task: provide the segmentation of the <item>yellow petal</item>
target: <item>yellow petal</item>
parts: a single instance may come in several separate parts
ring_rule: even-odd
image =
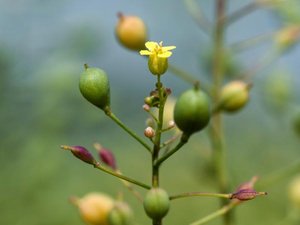
[[[150,41],[145,43],[146,48],[150,51],[152,51],[159,45],[157,44],[159,43]]]
[[[166,47],[162,47],[162,51],[168,51],[172,50],[176,48],[176,46],[164,46]]]
[[[172,52],[168,51],[164,51],[166,52],[160,53],[159,52],[158,57],[165,58],[167,58],[171,56],[172,54]]]
[[[140,55],[150,55],[153,53],[147,50],[141,50],[140,53]]]

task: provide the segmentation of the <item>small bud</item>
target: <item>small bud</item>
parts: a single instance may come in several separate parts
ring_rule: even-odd
[[[147,127],[144,131],[144,135],[149,138],[153,138],[155,136],[155,132],[153,128],[151,127]]]
[[[108,196],[100,193],[90,193],[86,195],[83,198],[77,199],[73,202],[78,208],[81,216],[84,221],[85,222],[90,225],[108,225],[108,216],[114,205],[114,200]]]
[[[106,164],[106,165],[110,167],[114,170],[118,169],[117,168],[115,159],[114,155],[110,150],[103,148],[102,147],[99,151],[99,156],[102,162]]]
[[[142,19],[136,16],[126,16],[121,13],[118,14],[119,20],[116,27],[116,36],[119,42],[125,47],[131,50],[138,51],[145,48],[145,43],[147,40],[147,31],[146,26]]]
[[[116,202],[113,208],[110,212],[108,216],[109,225],[130,225],[134,224],[133,219],[133,214],[131,208],[126,203],[122,202]]]
[[[65,150],[70,150],[74,156],[83,161],[89,164],[90,164],[94,165],[96,162],[94,158],[90,152],[85,148],[81,146],[70,146],[62,145],[61,148]]]
[[[267,195],[267,193],[265,192],[256,192],[254,189],[250,188],[248,189],[242,189],[231,195],[231,199],[237,199],[241,201],[245,201],[254,199],[257,196],[263,195]]]
[[[175,127],[175,122],[172,120],[171,119],[168,123],[168,128],[170,128],[170,129],[174,127]]]
[[[147,112],[151,111],[150,110],[150,106],[148,104],[144,104],[143,107],[143,109]]]
[[[233,81],[224,86],[221,91],[220,98],[220,102],[217,107],[219,109],[228,112],[233,112],[237,111],[245,106],[249,99],[249,84],[247,84],[241,81]]]

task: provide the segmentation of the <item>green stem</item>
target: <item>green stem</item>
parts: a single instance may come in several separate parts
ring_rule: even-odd
[[[110,109],[106,109],[105,112],[105,114],[109,117],[118,125],[136,140],[141,144],[151,153],[152,153],[151,148],[151,147],[142,140],[137,134],[132,131],[116,117],[117,116],[113,114]]]
[[[249,14],[258,9],[259,9],[259,3],[258,5],[257,1],[254,1],[250,2],[234,12],[232,14],[222,18],[223,19],[226,26],[227,26],[237,21],[243,17]]]
[[[199,7],[196,3],[195,0],[185,0],[185,4],[187,9],[189,13],[202,30],[208,35],[210,35],[212,30],[211,29],[212,26],[211,23],[202,12]]]
[[[159,96],[159,108],[157,125],[155,134],[153,150],[152,151],[152,186],[154,187],[158,187],[159,185],[159,166],[156,166],[155,163],[159,155],[160,147],[163,122],[163,114],[164,110],[165,98],[163,92],[163,86],[160,79],[160,75],[157,76],[157,81],[156,86]]]
[[[232,194],[213,193],[201,192],[190,192],[186,193],[182,193],[177,195],[170,196],[170,200],[179,199],[179,198],[192,197],[196,196],[203,197],[215,197],[229,199],[232,197]]]
[[[99,162],[98,162],[94,164],[94,167],[104,172],[112,175],[121,179],[129,182],[144,188],[146,189],[150,189],[151,187],[141,182],[135,180],[131,178],[125,176],[115,171],[108,169],[107,168],[102,166]]]
[[[201,225],[206,223],[220,216],[226,215],[229,211],[240,203],[241,202],[233,200],[228,204],[224,206],[220,209],[208,215],[201,219],[190,224],[191,225]]]
[[[224,73],[224,63],[223,59],[224,51],[225,27],[225,23],[226,11],[227,0],[216,0],[215,17],[214,43],[214,47],[213,76],[213,89],[212,91],[214,104],[218,104],[220,97],[220,91],[222,86]],[[222,117],[220,113],[215,113],[211,120],[210,138],[214,152],[213,153],[214,164],[216,172],[218,182],[219,190],[222,194],[228,192],[228,179],[226,162],[226,158],[224,146],[223,133],[223,128]],[[230,214],[226,214],[223,218],[224,218],[224,224],[230,225],[232,221]],[[224,199],[221,200],[221,205],[225,206],[228,202]]]
[[[171,150],[164,155],[155,162],[155,166],[159,167],[163,162],[175,153],[185,144],[186,144],[189,138],[189,135],[184,134],[183,133],[179,143]]]

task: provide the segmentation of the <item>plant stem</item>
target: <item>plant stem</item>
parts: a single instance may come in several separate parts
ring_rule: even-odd
[[[192,197],[196,196],[203,197],[215,197],[229,199],[232,197],[232,194],[213,193],[201,192],[190,192],[186,193],[182,193],[177,195],[170,196],[170,200],[179,199],[179,198]]]
[[[156,160],[159,156],[160,147],[161,143],[161,138],[163,123],[163,119],[164,107],[166,99],[164,95],[164,89],[160,79],[160,75],[157,75],[157,79],[156,88],[158,92],[159,98],[159,104],[158,119],[157,124],[154,141],[154,144],[152,152],[152,187],[159,187],[159,166],[155,165]],[[161,225],[162,223],[162,219],[153,219],[153,225]]]
[[[226,26],[227,26],[237,21],[243,17],[251,13],[259,8],[259,3],[258,5],[257,1],[252,1],[242,7],[226,17],[223,17],[224,22]]]
[[[211,23],[202,12],[199,7],[196,3],[195,0],[185,0],[185,4],[187,9],[189,13],[202,30],[208,35],[212,34],[211,33],[211,27],[212,27]]]
[[[131,136],[141,144],[151,153],[152,153],[151,148],[148,144],[147,144],[134,132],[129,129],[126,125],[122,123],[123,122],[119,120],[116,115],[114,115],[110,109],[106,109],[105,112],[105,114],[109,117],[118,125],[124,130]]]
[[[94,167],[104,172],[112,175],[121,179],[129,182],[144,188],[146,189],[150,189],[151,187],[141,182],[135,180],[131,178],[125,176],[115,171],[108,169],[100,164],[99,162],[98,162],[94,164]]]
[[[186,144],[189,138],[189,135],[184,134],[183,133],[179,143],[171,150],[164,155],[155,162],[155,166],[158,166],[158,168],[161,164],[162,163],[176,152],[185,144]]]
[[[190,224],[191,225],[201,225],[206,223],[220,216],[225,215],[233,208],[239,204],[241,202],[239,201],[232,200],[229,204],[225,205],[220,209],[212,213],[201,219]]]
[[[214,104],[218,104],[220,97],[220,92],[223,80],[224,70],[224,46],[225,26],[224,19],[226,15],[226,10],[227,0],[216,0],[215,19],[214,41],[214,45],[213,78],[213,88],[212,93]],[[213,151],[214,164],[218,181],[219,189],[220,193],[224,193],[228,192],[228,178],[226,164],[226,159],[224,146],[222,117],[220,113],[215,113],[211,120],[210,138],[214,152]],[[231,225],[231,216],[227,214],[224,217],[224,224]],[[227,202],[222,198],[221,205],[227,204]]]

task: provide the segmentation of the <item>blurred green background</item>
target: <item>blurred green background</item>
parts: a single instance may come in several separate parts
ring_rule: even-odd
[[[147,70],[146,63],[142,57],[121,47],[114,38],[114,30],[118,12],[137,15],[143,18],[148,26],[150,39],[156,41],[163,40],[165,44],[178,46],[171,59],[172,63],[194,74],[201,74],[198,78],[209,82],[209,75],[205,69],[203,56],[209,51],[211,40],[202,32],[184,7],[184,2],[171,0],[155,1],[128,0],[124,1],[92,1],[69,0],[53,1],[31,0],[0,0],[0,104],[1,108],[0,149],[0,224],[25,225],[82,224],[75,208],[67,201],[70,196],[81,196],[92,191],[105,192],[115,197],[122,190],[126,199],[134,209],[138,224],[150,224],[139,202],[114,178],[100,172],[80,162],[58,147],[62,144],[87,146],[92,151],[94,142],[98,142],[115,152],[118,164],[124,173],[148,183],[150,179],[150,160],[146,151],[113,123],[105,117],[103,113],[83,99],[78,90],[78,79],[85,63],[103,68],[109,75],[111,81],[112,107],[116,114],[128,125],[142,135],[147,116],[142,109],[143,99],[153,88],[155,81]],[[250,103],[238,114],[225,116],[227,156],[232,188],[256,175],[262,179],[280,168],[296,161],[299,156],[299,139],[292,129],[291,122],[299,104],[299,45],[294,48],[255,77]],[[191,191],[217,191],[216,183],[209,164],[211,154],[207,134],[203,132],[194,136],[186,146],[162,167],[162,185],[171,193]],[[289,209],[287,186],[290,176],[280,182],[266,188],[270,196],[249,202],[236,209],[237,224],[250,225],[256,224],[273,225],[284,219]],[[275,9],[258,10],[232,25],[228,30],[226,41],[230,44],[262,33],[275,31],[285,24],[289,18],[300,13],[297,1],[291,1],[295,6],[280,15]],[[218,199],[201,198],[175,200],[164,224],[175,225],[187,224],[217,209],[219,205]],[[274,105],[265,91],[265,84],[271,80],[269,74],[280,71],[288,76],[286,101]],[[238,69],[250,66],[274,44],[270,40],[258,46],[234,56]],[[163,78],[164,85],[171,87],[175,97],[190,86],[168,72]],[[213,1],[198,1],[209,18],[213,18]],[[228,11],[233,11],[250,1],[231,0]],[[219,219],[209,224],[221,224]]]

